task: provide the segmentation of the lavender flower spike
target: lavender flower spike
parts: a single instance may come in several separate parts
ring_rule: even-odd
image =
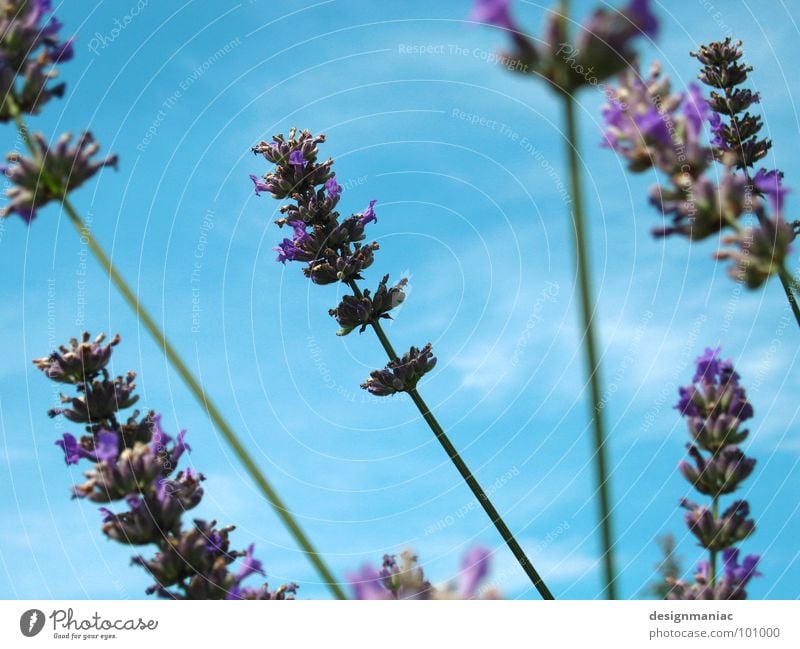
[[[159,550],[153,558],[135,557],[133,563],[144,567],[156,581],[146,592],[173,599],[291,599],[297,587],[291,583],[271,592],[265,584],[258,589],[243,584],[252,575],[265,575],[261,562],[255,558],[252,544],[243,552],[229,549],[228,534],[234,527],[216,528],[215,523],[196,519],[189,527],[184,527],[183,515],[198,506],[202,500],[204,476],[190,468],[175,473],[183,454],[190,450],[183,431],[174,439],[164,432],[159,415],[151,412],[139,421],[138,411],[123,424],[115,415],[136,399],[131,395],[126,402],[117,402],[100,413],[95,405],[95,394],[109,394],[117,390],[117,382],[109,380],[105,367],[120,338],[116,335],[108,346],[100,346],[105,337],[101,334],[91,344],[89,333],[84,333],[81,343],[74,339],[58,353],[33,361],[53,381],[74,384],[80,396],[72,399],[93,415],[81,421],[87,425],[81,439],[67,432],[55,443],[63,449],[67,464],[76,464],[85,459],[93,464],[85,473],[86,483],[72,487],[73,496],[109,505],[100,508],[103,534],[116,542],[137,546],[155,545]],[[238,570],[229,567],[240,558]],[[64,412],[73,422],[79,419]]]
[[[332,170],[333,159],[318,163],[319,147],[326,137],[292,128],[287,139],[281,134],[273,136],[271,143],[262,142],[252,149],[274,165],[263,177],[265,184],[276,199],[291,198],[291,202],[280,207],[282,217],[275,222],[281,228],[292,228],[292,236],[284,238],[277,248],[277,262],[303,262],[303,274],[316,285],[343,284],[349,289],[336,308],[328,312],[341,325],[337,335],[346,335],[358,328],[362,331],[371,326],[390,360],[384,369],[373,371],[361,387],[380,397],[406,391],[436,437],[538,591],[546,599],[554,598],[484,491],[462,459],[416,389],[417,382],[436,364],[430,343],[421,349],[413,347],[399,359],[382,327],[381,320],[389,317],[389,312],[403,301],[406,281],[402,280],[390,289],[386,274],[374,295],[360,289],[358,281],[363,279],[362,272],[372,266],[378,246],[376,242],[366,243],[366,228],[377,221],[374,210],[377,200],[372,200],[364,211],[342,219],[337,210],[341,189]],[[368,579],[363,592],[374,592],[375,588]],[[301,155],[305,163],[300,170],[293,164]]]
[[[748,556],[742,566],[738,565],[738,550],[733,546],[749,537],[755,530],[755,522],[750,517],[750,506],[745,500],[735,500],[720,514],[720,498],[735,491],[754,469],[756,460],[747,457],[737,445],[746,439],[748,431],[739,429],[740,423],[753,416],[753,410],[731,361],[720,359],[720,347],[707,349],[696,361],[696,368],[691,385],[680,388],[677,409],[687,419],[693,443],[687,446],[692,462],[680,461],[679,469],[684,478],[701,493],[711,498],[711,505],[701,505],[682,499],[681,506],[687,510],[685,520],[689,529],[709,555],[709,560],[700,562],[691,584],[670,575],[666,580],[666,598],[671,599],[745,599],[745,586],[755,573],[758,556]],[[718,575],[717,558],[721,551],[723,558],[723,575]]]

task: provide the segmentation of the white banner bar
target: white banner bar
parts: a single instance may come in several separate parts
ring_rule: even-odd
[[[506,646],[537,649],[549,646],[570,646],[627,648],[689,646],[730,646],[765,648],[800,647],[800,602],[793,601],[697,602],[634,601],[630,602],[538,601],[342,602],[326,601],[222,602],[116,601],[77,601],[0,601],[0,636],[3,647],[98,646],[125,648],[188,646],[187,641],[202,647],[230,649],[236,641],[258,641],[262,646],[315,647],[346,646],[350,649],[402,649],[438,646],[445,642],[464,649]]]

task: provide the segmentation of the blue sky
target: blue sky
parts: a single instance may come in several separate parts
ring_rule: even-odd
[[[147,3],[128,2],[58,5],[57,15],[78,38],[75,60],[62,68],[68,95],[29,123],[48,135],[89,128],[105,149],[120,154],[119,172],[107,171],[72,196],[100,239],[224,411],[339,576],[390,553],[413,547],[434,583],[453,575],[466,548],[477,542],[494,549],[492,582],[510,598],[536,596],[407,398],[370,399],[357,386],[386,359],[371,333],[340,338],[326,310],[337,303],[337,287],[312,287],[297,268],[274,263],[276,200],[254,196],[248,174],[267,170],[248,150],[261,139],[295,126],[325,133],[344,192],[340,209],[358,212],[376,197],[379,220],[371,232],[382,247],[364,285],[375,285],[384,273],[409,276],[409,296],[387,331],[398,349],[431,341],[440,362],[420,389],[482,483],[498,485],[492,498],[558,597],[596,598],[601,589],[587,406],[564,189],[566,178],[560,105],[540,83],[499,70],[491,60],[504,35],[465,23],[470,3],[324,1],[320,2]],[[703,556],[685,530],[677,501],[689,491],[675,470],[688,436],[672,405],[702,348],[719,344],[735,360],[757,411],[747,448],[759,464],[744,489],[759,523],[744,550],[763,554],[762,577],[749,589],[754,598],[797,598],[800,580],[798,503],[800,432],[797,427],[798,331],[790,324],[778,284],[751,293],[733,284],[711,257],[716,242],[656,241],[648,233],[659,219],[646,201],[652,174],[633,175],[600,143],[600,93],[586,89],[578,100],[605,392],[621,594],[633,598],[642,592],[660,555],[653,539],[673,531],[687,569]],[[142,406],[162,412],[168,430],[188,429],[194,450],[189,461],[208,478],[199,516],[237,525],[236,544],[255,543],[273,584],[296,580],[302,597],[326,596],[316,577],[198,407],[53,205],[28,228],[17,218],[0,223],[4,279],[0,286],[0,328],[6,356],[0,370],[0,596],[7,598],[141,598],[148,577],[127,564],[132,551],[102,537],[96,507],[67,497],[81,470],[66,466],[53,440],[69,426],[45,416],[57,395],[29,362],[84,329],[122,334],[113,370],[137,370]],[[784,169],[789,187],[800,174],[800,129],[789,62],[800,56],[797,24],[782,2],[764,12],[754,3],[687,2],[655,5],[662,22],[662,38],[643,47],[643,61],[660,60],[680,90],[697,72],[688,50],[729,33],[743,39],[774,148],[770,165]],[[547,4],[516,2],[516,16],[528,29],[539,34]],[[435,46],[430,54],[409,54],[413,45]],[[591,3],[575,2],[574,16],[585,16]],[[5,125],[6,148],[14,147],[15,132]]]

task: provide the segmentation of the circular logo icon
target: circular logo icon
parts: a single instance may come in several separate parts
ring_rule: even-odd
[[[24,612],[20,618],[20,629],[22,634],[27,637],[32,637],[37,635],[43,629],[45,622],[45,615],[41,610],[35,609],[31,609]]]

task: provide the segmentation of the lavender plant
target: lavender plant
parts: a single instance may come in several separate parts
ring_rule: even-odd
[[[97,160],[99,145],[88,131],[79,136],[73,146],[71,134],[63,134],[52,145],[43,135],[29,133],[24,116],[39,114],[43,106],[64,93],[65,83],[54,84],[58,72],[54,65],[69,61],[73,55],[72,39],[62,40],[59,34],[62,26],[52,14],[51,0],[4,0],[0,6],[0,122],[14,122],[29,152],[28,157],[15,150],[6,156],[9,164],[0,168],[12,186],[6,192],[8,202],[0,210],[0,218],[16,214],[30,225],[40,209],[51,203],[58,203],[80,236],[190,391],[204,409],[275,512],[283,522],[334,595],[343,599],[345,594],[285,504],[251,457],[233,429],[152,316],[119,272],[83,220],[71,201],[70,194],[106,167],[116,167],[119,158],[114,154]]]
[[[569,161],[571,226],[575,234],[574,254],[580,294],[580,304],[587,378],[593,407],[590,412],[594,434],[593,442],[606,590],[608,599],[616,599],[610,484],[607,466],[606,434],[601,402],[602,384],[594,321],[596,309],[591,283],[589,246],[585,223],[574,95],[583,88],[593,87],[605,90],[605,80],[629,66],[636,57],[634,43],[638,37],[656,37],[660,25],[647,0],[632,0],[622,9],[597,8],[578,30],[578,35],[570,36],[569,2],[561,0],[557,9],[549,14],[544,32],[537,43],[523,32],[511,16],[511,0],[476,0],[470,19],[504,29],[511,40],[511,49],[500,57],[501,65],[507,70],[545,80],[549,86],[562,100],[566,127],[565,151]]]
[[[436,587],[428,581],[414,554],[408,551],[401,553],[399,563],[394,555],[385,554],[380,571],[368,564],[348,577],[356,600],[441,600],[464,599],[500,599],[495,588],[484,584],[490,569],[490,552],[485,548],[477,546],[468,551],[463,558],[461,569],[456,577],[443,587]]]
[[[606,127],[605,144],[627,160],[630,171],[641,172],[653,167],[665,173],[667,185],[652,187],[650,201],[671,223],[653,230],[657,237],[677,235],[696,242],[726,231],[716,258],[732,261],[728,275],[752,289],[760,288],[773,274],[779,277],[796,320],[800,326],[800,311],[796,300],[797,283],[785,265],[798,223],[786,223],[783,217],[786,189],[782,184],[783,172],[761,168],[752,174],[753,167],[768,154],[773,142],[760,136],[762,119],[748,111],[760,100],[760,95],[742,86],[752,68],[740,62],[742,55],[741,43],[727,39],[704,46],[692,54],[703,66],[699,79],[714,89],[706,99],[697,84],[690,84],[686,93],[673,94],[669,78],[663,75],[658,64],[652,66],[647,77],[642,78],[635,64],[623,75],[604,112]],[[702,139],[707,126],[713,136],[708,144]],[[757,225],[745,225],[747,215],[756,216]]]
[[[699,545],[708,551],[709,558],[699,563],[692,583],[668,577],[668,599],[690,600],[699,599],[745,599],[748,581],[759,574],[756,570],[760,557],[748,554],[739,564],[739,549],[733,546],[749,537],[755,530],[755,523],[750,517],[750,509],[747,500],[736,500],[720,513],[721,497],[734,493],[753,471],[756,461],[743,453],[739,446],[748,436],[749,430],[741,428],[742,423],[753,417],[753,409],[731,361],[721,359],[718,349],[708,349],[697,359],[696,370],[690,385],[680,388],[677,409],[686,420],[692,442],[687,445],[690,460],[680,461],[679,469],[684,478],[701,494],[711,498],[710,506],[697,504],[684,498],[680,505],[687,510],[685,520],[689,531],[697,538]],[[722,553],[722,573],[718,572],[718,557]]]
[[[376,242],[366,243],[366,226],[377,221],[374,199],[364,210],[341,220],[337,209],[342,190],[336,180],[332,158],[319,161],[319,146],[325,142],[325,136],[292,129],[287,139],[282,133],[253,147],[252,152],[263,157],[274,167],[261,177],[251,174],[256,194],[269,193],[275,199],[289,201],[280,208],[282,216],[275,223],[291,233],[275,247],[278,263],[297,262],[303,264],[303,274],[315,284],[322,285],[341,283],[350,289],[351,294],[344,296],[338,306],[328,311],[340,326],[339,335],[347,335],[357,328],[363,331],[368,327],[375,332],[389,359],[385,368],[373,371],[361,387],[377,397],[407,393],[525,572],[543,598],[552,599],[552,594],[417,390],[418,381],[436,365],[430,343],[421,348],[412,347],[401,356],[396,353],[381,324],[381,320],[390,316],[390,311],[403,301],[405,279],[388,288],[388,276],[384,276],[374,294],[360,288],[358,282],[363,280],[362,271],[372,266],[378,246]]]
[[[124,419],[120,412],[131,408],[138,400],[135,390],[135,372],[112,378],[107,368],[114,348],[121,341],[118,335],[105,344],[103,333],[93,340],[87,332],[79,339],[74,339],[48,356],[33,361],[51,381],[75,387],[75,394],[60,397],[65,407],[52,409],[48,414],[52,417],[61,415],[73,423],[84,426],[85,434],[78,437],[66,432],[56,443],[63,450],[67,466],[87,461],[92,465],[85,472],[86,481],[72,488],[73,497],[115,506],[116,512],[105,506],[99,508],[102,519],[102,532],[113,541],[137,547],[155,544],[158,550],[154,557],[134,556],[133,563],[144,568],[156,582],[145,592],[173,599],[293,599],[297,586],[289,583],[270,592],[266,583],[259,588],[243,584],[252,575],[265,575],[262,563],[254,557],[253,544],[244,551],[230,549],[229,536],[235,526],[217,527],[216,522],[196,519],[189,526],[183,521],[184,514],[196,507],[202,499],[204,476],[190,467],[176,471],[183,454],[191,450],[183,430],[174,439],[163,430],[160,416],[151,411],[142,417],[137,409]],[[242,558],[235,571],[231,565]]]

